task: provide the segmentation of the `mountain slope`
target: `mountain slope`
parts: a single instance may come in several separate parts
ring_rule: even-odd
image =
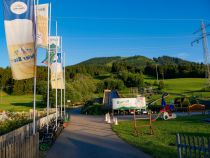
[[[180,58],[175,57],[165,56],[160,57],[151,59],[144,56],[138,56],[124,57],[116,56],[114,57],[100,57],[92,58],[77,64],[75,64],[79,66],[84,65],[94,65],[107,66],[111,67],[113,63],[118,63],[120,62],[128,64],[133,66],[140,67],[144,67],[148,64],[156,64],[156,63],[160,65],[179,65],[198,64],[195,62],[184,60]]]
[[[176,65],[191,64],[195,64],[195,62],[193,62],[181,59],[176,57],[162,56],[163,57],[153,58],[153,59],[155,62],[161,65]]]
[[[110,65],[114,62],[118,61],[122,59],[122,57],[118,56],[114,56],[116,57],[97,57],[89,59],[85,61],[81,62],[75,65]]]

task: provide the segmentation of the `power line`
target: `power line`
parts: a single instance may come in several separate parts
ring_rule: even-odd
[[[60,16],[62,17],[52,17],[55,19],[77,19],[92,20],[121,20],[136,21],[203,21],[201,20],[209,21],[208,19],[198,18],[173,18],[175,19],[171,18],[115,18],[103,17],[105,18],[99,17],[74,17],[62,16],[64,17]]]
[[[138,39],[136,40],[141,39],[173,39],[188,38],[195,38],[200,36],[185,35],[181,36],[149,36],[133,37],[87,37],[89,36],[83,37],[70,37],[70,39],[115,39],[117,40],[122,39],[129,40],[133,40]]]

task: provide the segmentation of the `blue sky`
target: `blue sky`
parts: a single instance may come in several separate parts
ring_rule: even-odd
[[[191,48],[190,42],[197,36],[191,34],[200,27],[200,19],[205,19],[205,23],[210,23],[210,0],[52,0],[52,11],[53,21],[52,34],[55,35],[55,20],[58,19],[58,32],[63,38],[63,47],[66,54],[66,61],[67,65],[71,65],[93,57],[116,56],[124,56],[143,55],[151,58],[166,55],[178,57],[185,59],[199,62],[203,62],[203,52],[201,43]],[[2,5],[0,5],[0,58],[3,59],[0,63],[1,68],[9,65],[4,30]],[[38,55],[38,64],[40,65],[42,60],[44,59],[45,53],[43,50],[39,50]],[[50,1],[44,0],[39,0],[40,3],[45,3]]]

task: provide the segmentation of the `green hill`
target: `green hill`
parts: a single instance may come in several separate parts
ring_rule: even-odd
[[[146,66],[147,63],[151,63],[151,64],[155,63],[152,59],[142,56],[134,56],[132,57],[128,57],[121,60],[122,61],[123,61],[129,64],[134,66],[139,67],[139,66],[142,67]]]
[[[153,58],[153,59],[155,62],[161,65],[178,65],[191,64],[195,64],[197,63],[193,62],[181,59],[176,57],[162,56],[163,57]]]
[[[89,59],[85,61],[81,62],[75,65],[110,65],[110,67],[112,63],[118,61],[122,59],[124,57],[116,56],[114,57],[97,57]]]
[[[80,63],[76,64],[77,66],[80,65],[80,66],[83,65],[93,65],[108,66],[112,66],[113,63],[124,62],[130,65],[138,67],[146,66],[147,63],[155,63],[154,60],[151,59],[143,56],[139,56],[125,57],[116,56],[114,57],[98,57],[89,59]]]
[[[143,66],[143,67],[147,65],[145,64],[149,64],[147,63],[153,64],[157,63],[161,65],[178,65],[193,64],[197,64],[197,63],[190,61],[184,60],[180,58],[167,56],[163,56],[156,58],[151,59],[147,57],[143,56],[138,56],[124,57],[116,56],[114,57],[100,57],[92,58],[77,64],[75,65],[99,65],[104,66],[102,65],[110,66],[115,62],[124,62],[134,66],[140,67]]]

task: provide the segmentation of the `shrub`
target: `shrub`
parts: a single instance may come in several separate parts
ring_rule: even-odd
[[[190,102],[188,98],[184,98],[184,100],[182,104],[182,107],[186,107],[190,106]]]
[[[158,88],[159,90],[163,90],[165,87],[165,85],[163,81],[161,80],[159,83]]]

